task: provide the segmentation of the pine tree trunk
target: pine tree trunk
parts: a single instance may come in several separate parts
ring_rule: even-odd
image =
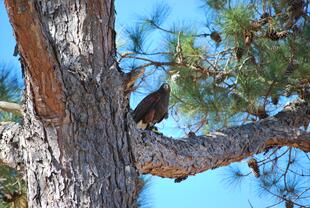
[[[114,64],[115,47],[114,16],[114,4],[112,0],[92,1],[87,0],[75,1],[38,1],[15,1],[7,0],[6,4],[10,18],[17,40],[25,71],[25,80],[26,88],[24,106],[24,129],[29,130],[23,139],[24,156],[28,186],[28,199],[30,207],[135,207],[137,171],[134,167],[126,121],[128,100],[123,95],[121,75]]]

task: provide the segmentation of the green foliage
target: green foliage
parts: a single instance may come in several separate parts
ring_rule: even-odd
[[[2,64],[0,66],[0,101],[4,101],[17,103],[20,101],[21,93],[21,88],[18,81],[17,82],[16,76],[13,72],[14,69],[10,68],[8,65]],[[19,117],[11,113],[7,112],[0,112],[0,121],[12,121],[17,122],[21,119]]]
[[[144,42],[144,41],[148,34],[147,35],[147,31],[145,27],[146,26],[140,25],[136,25],[132,27],[127,29],[126,31],[128,35],[129,41],[130,39],[129,50],[130,50],[136,53],[143,53],[144,49],[143,50]]]
[[[202,0],[202,1],[204,4],[204,6],[213,8],[214,9],[218,10],[223,9],[226,4],[227,4],[227,0]]]
[[[16,170],[10,168],[3,164],[0,164],[0,207],[7,208],[5,207],[16,208],[23,208],[27,207],[26,190],[26,185]],[[15,102],[20,102],[21,92],[21,88],[18,83],[16,76],[13,72],[14,69],[11,68],[6,65],[2,64],[0,67],[0,101]],[[0,121],[3,122],[3,121],[8,122],[8,121],[19,122],[20,118],[13,114],[8,112],[0,112]]]
[[[24,181],[23,181],[21,177],[15,170],[4,165],[0,165],[0,198],[1,196],[0,203],[0,207],[4,207],[25,208],[27,207],[26,190],[26,185]]]
[[[250,21],[253,16],[253,12],[250,8],[243,5],[234,8],[228,9],[224,9],[221,13],[219,17],[218,23],[221,28],[223,29],[223,33],[227,36],[230,37],[234,37],[237,35],[242,35],[242,34],[245,29],[250,27]]]
[[[144,51],[145,39],[149,39],[151,31],[154,29],[158,29],[164,21],[168,16],[170,12],[170,7],[169,7],[163,2],[152,8],[154,10],[149,14],[145,16],[141,16],[140,19],[137,24],[126,29],[127,37],[129,41],[129,46],[128,50],[140,54],[146,52]]]
[[[163,24],[169,13],[169,7],[163,4],[154,7],[153,12],[144,17],[139,24],[139,29],[135,29],[130,36],[132,40],[133,52],[140,52],[131,57],[136,57],[141,65],[163,69],[172,87],[172,93],[171,104],[185,116],[197,121],[198,120],[206,120],[203,130],[219,128],[260,119],[267,117],[272,109],[279,107],[279,103],[285,96],[298,95],[302,97],[303,92],[310,79],[309,63],[310,59],[309,47],[310,43],[310,24],[306,17],[300,14],[305,4],[288,1],[271,1],[263,6],[259,3],[244,1],[239,2],[223,1],[214,1],[204,0],[205,9],[213,8],[217,19],[213,24],[219,30],[206,33],[198,33],[198,31],[206,31],[206,29],[196,28],[192,25],[187,25],[167,27]],[[150,35],[153,31],[158,31],[167,35],[161,43],[165,43],[164,51],[147,52],[142,50],[142,46],[147,42],[146,34]],[[215,32],[220,36],[215,39],[211,36],[211,32]],[[215,40],[217,44],[209,44]],[[157,56],[149,56],[154,53]]]
[[[269,99],[281,96],[285,96],[297,93],[297,89],[301,90],[302,86],[297,86],[301,83],[308,83],[310,78],[309,61],[309,38],[305,36],[309,34],[309,23],[305,22],[300,23],[296,23],[295,27],[299,27],[298,33],[293,31],[286,32],[285,27],[276,16],[269,19],[269,23],[258,18],[254,11],[261,7],[254,7],[252,4],[233,7],[228,9],[225,8],[219,9],[217,25],[221,28],[222,35],[226,36],[227,44],[233,47],[225,57],[219,53],[216,57],[209,56],[207,50],[200,45],[195,46],[200,49],[197,53],[198,60],[193,58],[193,53],[188,53],[188,50],[182,51],[183,61],[187,64],[188,69],[171,67],[173,73],[179,72],[174,87],[180,89],[173,91],[178,95],[182,94],[182,102],[178,99],[172,99],[173,104],[189,115],[205,114],[214,115],[220,119],[211,119],[215,116],[208,116],[209,124],[220,127],[219,122],[223,124],[232,123],[233,118],[243,112],[262,118],[268,116],[267,108],[271,103]],[[285,38],[279,36],[276,42],[274,37],[266,35],[271,28],[275,28],[280,31],[285,30],[284,34],[291,34]],[[242,53],[238,59],[234,61],[236,54],[236,47],[241,47]],[[261,24],[259,30],[253,26],[255,21]],[[181,43],[181,48],[188,49],[187,44]],[[208,72],[209,69],[213,69],[217,72]],[[223,72],[227,72],[228,76],[223,76]],[[224,51],[230,49],[225,47]],[[197,38],[197,36],[192,36],[192,38]],[[196,87],[187,87],[188,85]],[[276,106],[279,103],[274,102]]]
[[[20,98],[20,87],[17,80],[12,73],[12,69],[5,65],[1,65],[0,68],[0,99],[2,100],[14,102],[18,102]]]
[[[146,16],[145,17],[141,17],[142,21],[143,22],[144,22],[150,26],[152,27],[161,26],[169,15],[171,10],[169,6],[163,2],[160,3],[153,7],[153,11]]]

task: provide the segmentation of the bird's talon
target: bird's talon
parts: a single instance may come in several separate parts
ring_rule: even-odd
[[[163,135],[163,133],[159,132],[158,128],[156,127],[151,127],[150,130],[155,133],[159,135]]]

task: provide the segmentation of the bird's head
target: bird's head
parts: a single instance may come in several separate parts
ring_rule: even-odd
[[[170,85],[167,83],[165,83],[161,85],[160,90],[162,90],[166,92],[169,92],[170,94]]]

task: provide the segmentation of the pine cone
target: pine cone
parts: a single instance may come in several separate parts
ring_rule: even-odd
[[[256,159],[253,158],[248,161],[248,165],[250,168],[254,176],[258,178],[259,176],[260,178],[260,172],[258,164]]]
[[[235,52],[238,63],[240,61],[243,55],[244,51],[244,49],[239,47],[237,47],[236,49],[235,47]]]
[[[276,36],[276,31],[272,29],[269,29],[266,34],[266,37],[274,41],[275,41],[279,40],[277,34]]]
[[[293,208],[294,206],[293,202],[290,200],[289,200],[285,202],[285,207],[288,208]]]
[[[244,42],[246,47],[249,47],[251,44],[253,40],[253,36],[254,36],[252,32],[248,31],[245,31],[244,34]]]
[[[6,193],[3,195],[3,199],[1,199],[5,202],[9,203],[13,202],[19,197],[23,194],[20,193],[15,191],[16,192],[10,193]]]
[[[268,30],[266,34],[266,37],[274,41],[278,41],[278,40],[286,38],[288,36],[289,32],[286,30],[279,32],[278,32],[271,28],[271,29]]]
[[[280,38],[278,39],[283,39],[287,37],[289,33],[287,30],[283,30],[285,31],[277,32],[276,31],[276,35]]]
[[[210,35],[211,39],[217,43],[218,44],[222,41],[221,37],[219,33],[215,31],[213,31]]]

